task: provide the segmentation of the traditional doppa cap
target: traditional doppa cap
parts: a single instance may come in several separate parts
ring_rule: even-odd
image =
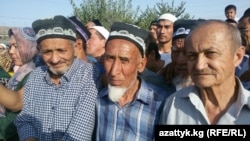
[[[89,38],[91,34],[90,33],[88,30],[83,24],[78,17],[74,16],[70,17],[69,18],[76,27],[76,30],[79,35],[81,38],[82,39],[86,42]]]
[[[49,38],[62,38],[71,40],[75,41],[76,39],[76,28],[75,26],[70,20],[63,16],[59,15],[58,15],[51,18],[45,19],[41,19],[37,20],[32,23],[32,27],[34,30],[36,34],[37,43],[39,43],[43,40]]]
[[[105,28],[102,26],[95,26],[88,28],[91,29],[95,29],[97,31],[107,40],[109,36],[109,31]]]
[[[168,20],[174,23],[177,19],[173,14],[169,13],[165,13],[163,14],[159,17],[157,21],[162,20]]]
[[[185,19],[180,19],[176,21],[175,21],[174,25],[174,29],[173,38],[174,40],[178,38],[185,38],[195,26],[196,26],[201,22],[205,21],[204,19],[200,19],[196,20],[190,19],[189,20]]]
[[[135,44],[138,48],[142,56],[143,57],[144,57],[146,48],[146,42],[145,42],[149,34],[149,32],[145,30],[144,30],[139,27],[135,25],[119,22],[114,22],[111,28],[110,34],[108,40],[115,39],[124,39],[129,41]]]
[[[173,39],[180,38],[184,38],[190,33],[190,29],[187,28],[187,30],[185,27],[181,27],[177,29],[173,34]]]

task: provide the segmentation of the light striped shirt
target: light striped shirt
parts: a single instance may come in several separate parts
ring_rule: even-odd
[[[165,91],[157,91],[152,85],[147,83],[141,78],[141,86],[136,95],[135,99],[131,102],[122,107],[117,103],[112,102],[108,97],[108,92],[107,88],[102,91],[99,95],[97,99],[97,115],[98,119],[97,128],[97,141],[149,141],[153,140],[154,134],[154,125],[158,124],[159,114],[162,108],[162,104],[166,96],[167,95]]]
[[[177,125],[209,125],[211,124],[209,120],[208,116],[203,103],[199,95],[198,88],[195,86],[191,86],[182,89],[173,94],[166,99],[163,112],[161,116],[160,124],[165,125],[170,125],[168,124]],[[222,115],[216,124],[220,125],[231,124],[231,125],[238,124],[250,124],[250,119],[249,121],[250,113],[250,92],[243,87],[239,79],[237,78],[236,77],[237,82],[239,85],[239,87],[237,99],[227,110],[224,115]]]

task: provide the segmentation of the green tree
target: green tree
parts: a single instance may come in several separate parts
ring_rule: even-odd
[[[131,0],[83,0],[79,7],[74,3],[74,0],[70,0],[70,2],[73,8],[73,12],[75,16],[79,17],[83,23],[85,23],[94,19],[99,19],[103,26],[109,29],[113,22],[117,21],[121,22],[125,22],[129,23],[134,24],[137,18],[138,13],[139,9],[139,5],[135,10],[133,10]]]
[[[69,0],[73,8],[73,14],[81,19],[82,22],[85,23],[94,19],[99,19],[104,26],[108,29],[109,29],[113,22],[117,21],[131,23],[131,24],[135,24],[145,29],[147,29],[151,21],[156,20],[161,14],[166,13],[168,12],[173,14],[180,19],[191,19],[190,15],[188,13],[184,13],[185,11],[185,6],[186,2],[181,1],[180,5],[176,6],[175,5],[174,0],[172,0],[171,4],[162,0],[154,5],[152,9],[148,7],[144,10],[139,12],[140,8],[139,6],[135,6],[137,7],[133,11],[132,0],[82,0],[82,3],[78,6],[77,7],[73,0]]]
[[[165,1],[161,0],[161,2],[157,2],[153,7],[154,8],[149,8],[147,5],[147,8],[141,14],[138,18],[138,21],[136,23],[141,27],[145,29],[147,29],[149,26],[151,21],[155,20],[161,15],[165,13],[170,13],[174,14],[177,18],[182,19],[190,19],[190,15],[188,13],[184,13],[185,11],[185,6],[186,2],[181,1],[180,5],[176,6],[175,5],[174,0],[172,0],[171,4],[168,4],[168,2],[163,2]]]

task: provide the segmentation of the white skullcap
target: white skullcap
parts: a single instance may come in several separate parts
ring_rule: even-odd
[[[162,20],[168,20],[174,23],[177,19],[173,14],[169,13],[164,13],[166,14],[163,14],[159,17],[157,21]]]
[[[109,36],[109,31],[105,28],[102,26],[92,26],[94,27],[90,27],[90,29],[95,29],[96,30],[107,40]]]

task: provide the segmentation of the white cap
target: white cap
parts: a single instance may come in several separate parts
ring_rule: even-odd
[[[7,49],[7,46],[5,44],[1,43],[0,42],[0,46],[1,46],[5,49]]]
[[[163,14],[159,17],[157,21],[162,20],[168,20],[174,23],[177,19],[173,14],[169,13],[164,13],[166,14]]]
[[[109,31],[105,28],[102,26],[92,26],[94,27],[90,27],[90,29],[95,29],[96,30],[107,40],[109,36]]]

